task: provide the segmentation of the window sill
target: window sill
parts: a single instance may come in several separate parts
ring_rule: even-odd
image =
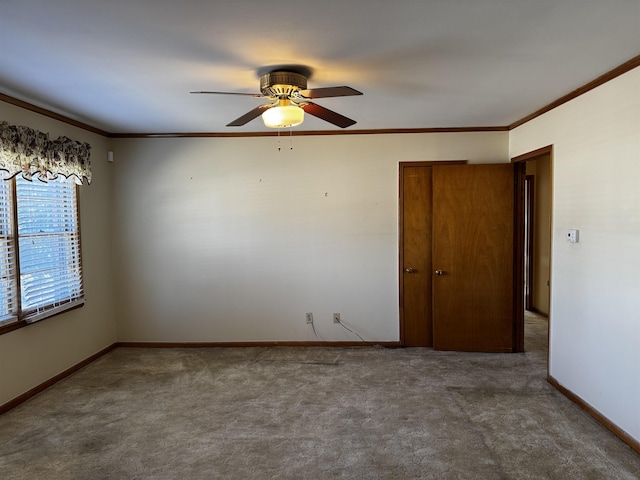
[[[0,326],[0,335],[37,323],[41,321],[84,306],[85,300],[83,299],[54,308],[38,314],[34,314],[18,321]]]

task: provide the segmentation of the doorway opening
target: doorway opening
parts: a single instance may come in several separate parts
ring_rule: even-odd
[[[516,166],[516,175],[521,181],[517,182],[518,188],[515,217],[519,235],[516,235],[516,262],[521,268],[521,277],[524,287],[518,295],[522,295],[518,307],[519,311],[514,313],[520,318],[521,332],[528,328],[535,328],[539,330],[541,325],[545,326],[546,338],[537,341],[544,341],[548,356],[550,300],[551,234],[552,177],[552,146],[547,146],[512,159]],[[529,349],[524,343],[523,335],[521,352]]]

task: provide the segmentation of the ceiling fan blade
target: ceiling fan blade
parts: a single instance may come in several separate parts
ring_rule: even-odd
[[[315,99],[316,98],[324,98],[333,97],[362,95],[363,93],[352,88],[347,86],[339,86],[335,87],[318,88],[298,91],[302,97],[307,98]]]
[[[236,126],[242,126],[261,115],[266,109],[271,107],[272,105],[267,104],[265,105],[261,105],[253,109],[240,117],[229,123],[225,126],[231,127]]]
[[[210,94],[225,95],[229,95],[250,96],[256,98],[263,98],[262,94],[245,93],[239,92],[228,92],[208,91],[191,91],[190,94]]]
[[[357,122],[333,111],[314,103],[310,102],[300,106],[305,112],[310,114],[335,125],[341,128],[345,128],[355,124]]]

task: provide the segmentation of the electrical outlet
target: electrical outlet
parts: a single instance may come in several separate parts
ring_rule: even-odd
[[[567,237],[569,242],[572,243],[578,243],[579,241],[579,230],[573,229],[569,230],[568,229]]]
[[[313,315],[310,311],[309,313],[306,313],[306,323],[308,324],[312,324],[313,322]]]
[[[334,313],[333,316],[333,323],[340,323],[340,313]]]

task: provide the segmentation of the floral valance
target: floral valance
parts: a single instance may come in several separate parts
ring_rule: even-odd
[[[90,153],[90,144],[72,140],[63,136],[53,140],[47,134],[28,127],[11,125],[4,121],[0,121],[0,175],[6,180],[20,174],[26,179],[30,180],[34,177],[46,182],[57,178],[61,175],[68,178],[73,176],[77,184],[82,184],[84,179],[91,184]]]

